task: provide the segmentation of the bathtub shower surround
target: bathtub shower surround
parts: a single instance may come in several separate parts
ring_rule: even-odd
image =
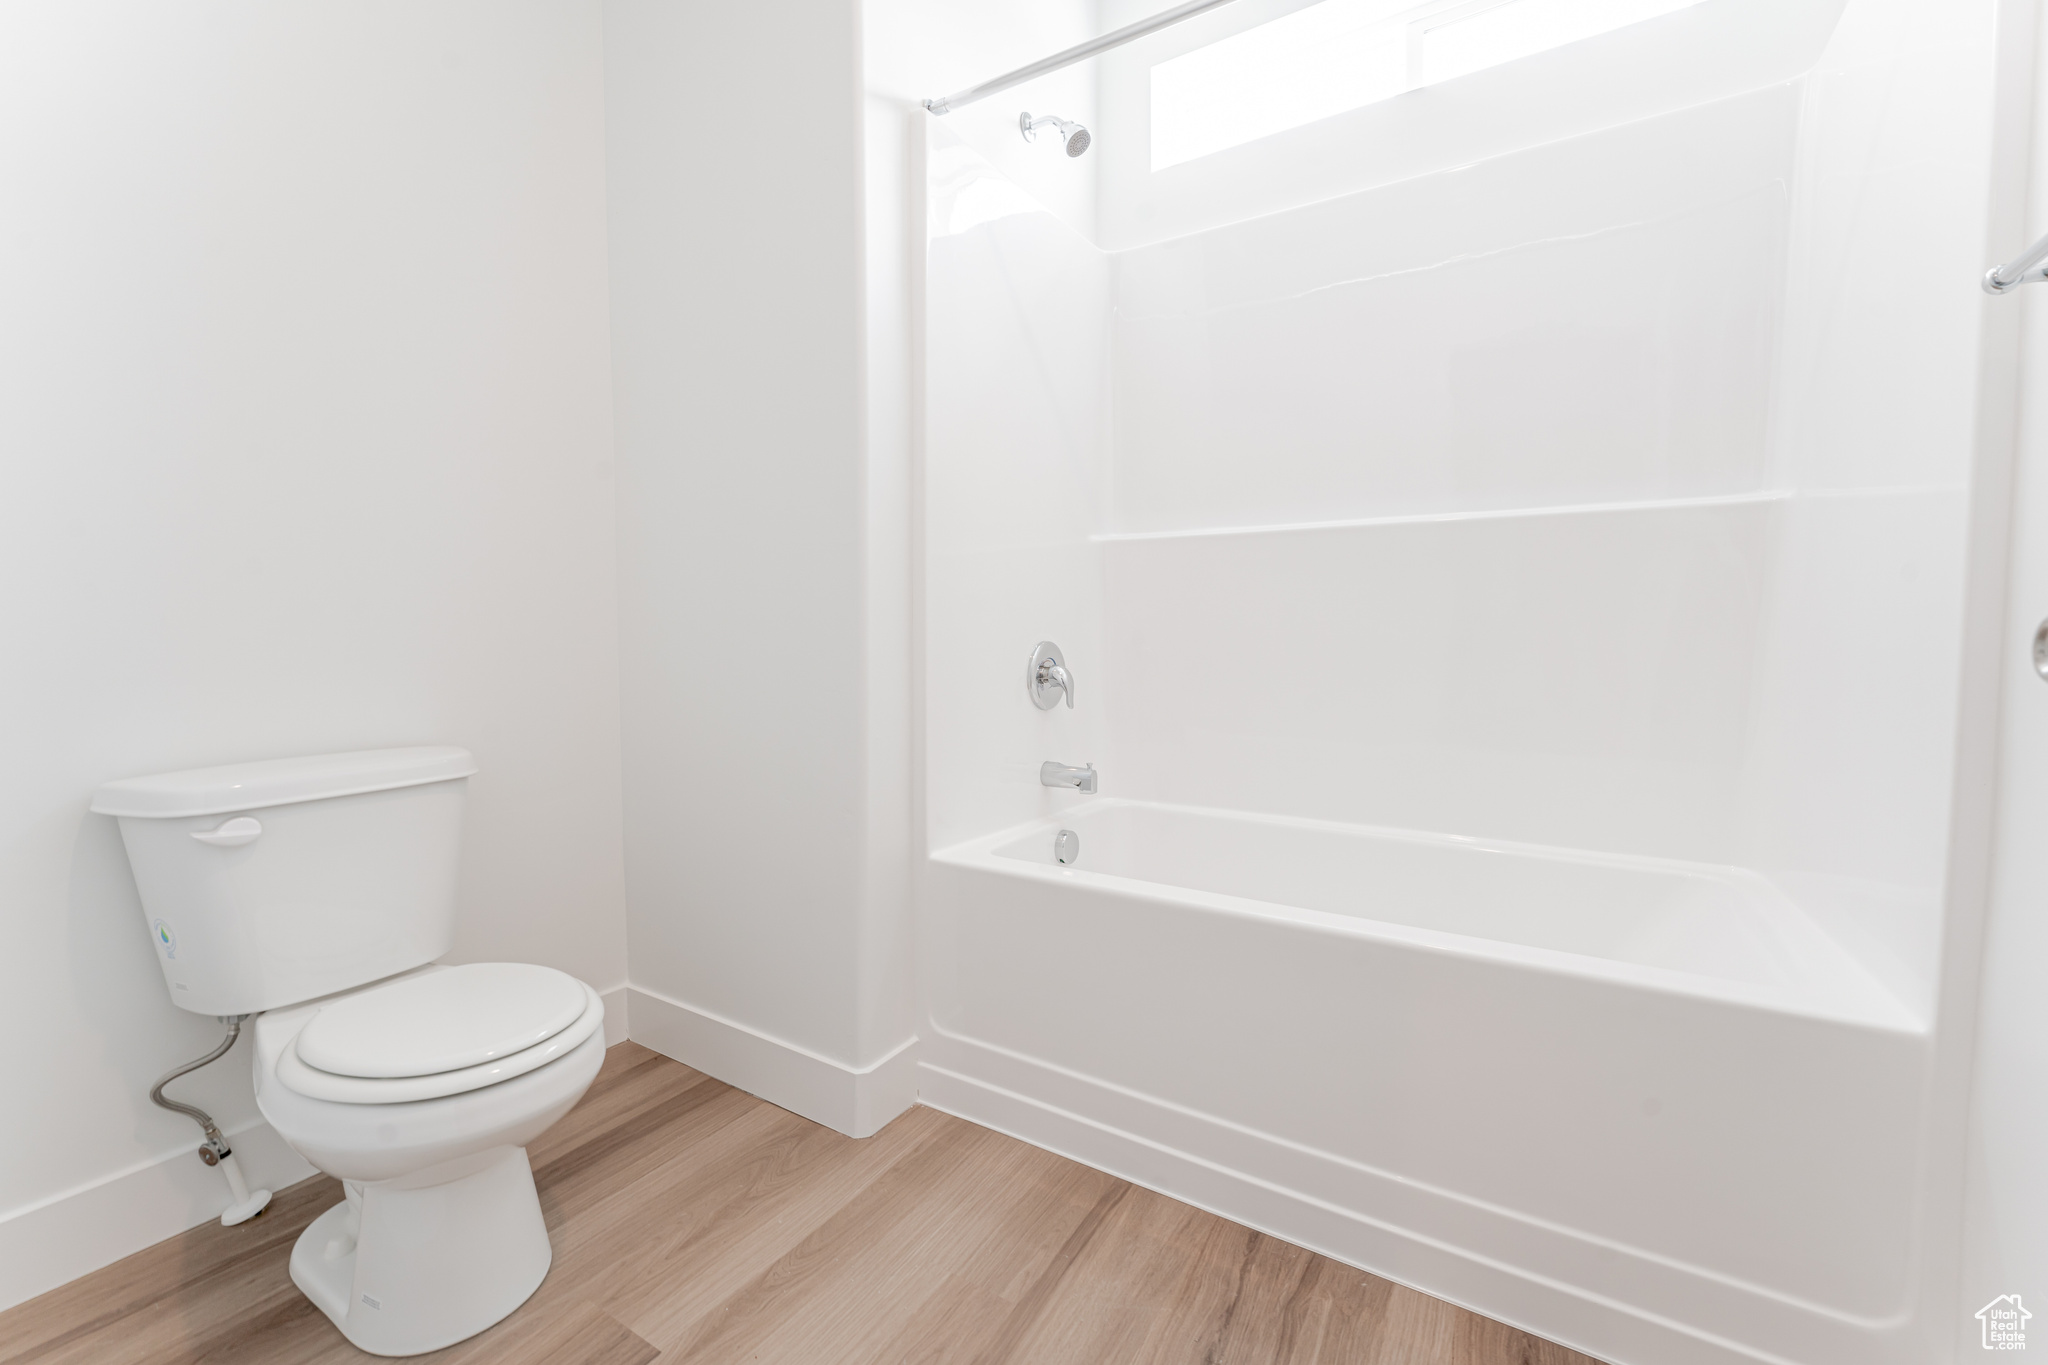
[[[1939,973],[1972,942],[1968,736],[1960,698],[1988,664],[1964,639],[1974,480],[2003,477],[1980,453],[1978,367],[1992,154],[1992,7],[1881,0],[1800,6],[1788,40],[1761,7],[1717,0],[1611,35],[1152,173],[1131,119],[1140,55],[1104,68],[1099,241],[1049,212],[942,125],[927,129],[923,639],[922,1098],[1616,1361],[1910,1365],[1947,1340],[1956,1140],[1947,1113],[1970,1004]],[[1403,138],[1454,150],[1471,130],[1432,126],[1595,62],[1683,42],[1696,54],[1673,96],[1582,87],[1586,107],[1533,109],[1530,140],[1383,174],[1366,163]],[[1051,638],[1088,688],[1079,708],[1037,709],[1014,681],[1027,642]],[[1348,127],[1362,140],[1344,187],[1286,178]],[[1042,785],[1040,763],[1089,756],[1100,794]]]

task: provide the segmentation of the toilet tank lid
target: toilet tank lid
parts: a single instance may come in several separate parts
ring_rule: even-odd
[[[470,752],[455,746],[419,746],[279,759],[123,779],[105,784],[94,794],[91,811],[124,817],[165,818],[219,814],[418,785],[466,777],[478,770]]]

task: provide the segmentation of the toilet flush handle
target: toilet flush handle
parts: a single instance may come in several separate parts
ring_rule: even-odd
[[[243,816],[228,820],[214,830],[193,832],[191,837],[199,842],[220,847],[239,847],[253,842],[262,832],[262,825],[254,818]]]

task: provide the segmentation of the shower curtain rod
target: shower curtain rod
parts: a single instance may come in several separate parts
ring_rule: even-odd
[[[1987,272],[1982,282],[1983,291],[1992,294],[2005,294],[2025,283],[2039,281],[2048,277],[2048,271],[2043,270],[2044,262],[2048,262],[2048,237],[2044,237],[2020,256]]]
[[[1037,77],[1063,68],[1226,4],[1233,0],[1190,0],[1185,3],[980,84],[937,99],[926,99],[923,106],[934,115],[943,115],[960,106],[971,103]]]

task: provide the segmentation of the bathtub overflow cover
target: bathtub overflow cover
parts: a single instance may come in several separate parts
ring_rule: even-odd
[[[1057,862],[1063,865],[1071,865],[1078,861],[1080,842],[1077,834],[1073,830],[1061,829],[1056,835],[1054,842],[1054,855]]]

